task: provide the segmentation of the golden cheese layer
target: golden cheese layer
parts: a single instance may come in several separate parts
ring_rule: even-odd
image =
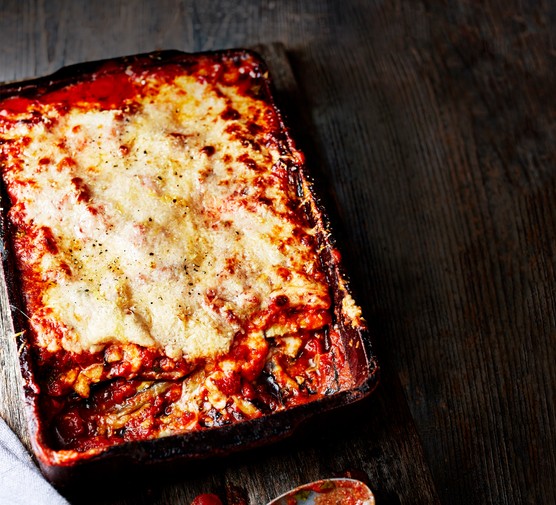
[[[316,323],[305,323],[303,313],[329,309],[328,288],[319,267],[313,232],[304,220],[295,191],[288,182],[287,167],[300,162],[298,153],[272,135],[279,119],[271,105],[231,84],[209,82],[184,72],[162,80],[147,72],[128,75],[136,93],[116,107],[102,107],[83,101],[72,107],[62,107],[53,100],[33,102],[26,111],[1,111],[0,118],[11,125],[0,128],[2,144],[2,169],[13,204],[10,214],[26,250],[18,258],[29,293],[29,317],[36,331],[38,345],[49,351],[98,352],[110,344],[132,344],[157,348],[173,359],[209,358],[229,352],[235,334],[264,331],[267,336],[286,335]],[[275,302],[286,303],[291,317],[279,319],[271,317]]]

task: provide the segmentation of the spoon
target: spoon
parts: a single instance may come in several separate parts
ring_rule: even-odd
[[[370,489],[362,482],[354,479],[340,478],[332,478],[317,481],[305,484],[291,490],[272,500],[266,505],[334,505],[338,504],[345,505],[375,505],[374,497]]]
[[[375,499],[370,489],[362,482],[358,480],[345,478],[330,478],[308,483],[295,488],[279,496],[266,505],[375,505]],[[203,494],[197,496],[190,505],[223,505],[219,497],[213,494]],[[238,505],[247,503],[242,500],[241,502],[235,502],[229,505]]]

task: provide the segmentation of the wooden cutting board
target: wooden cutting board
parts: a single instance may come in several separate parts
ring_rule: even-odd
[[[322,416],[303,427],[290,439],[261,449],[200,465],[195,472],[150,482],[134,483],[133,489],[106,490],[96,484],[77,496],[71,496],[71,503],[150,505],[174,504],[187,505],[199,493],[216,493],[228,499],[230,505],[242,503],[253,505],[263,504],[288,489],[309,481],[335,476],[350,476],[366,480],[375,493],[379,505],[420,503],[425,504],[439,503],[425,458],[397,376],[391,373],[387,362],[382,362],[382,383],[371,397],[354,406]],[[267,61],[276,90],[280,107],[286,111],[286,122],[291,126],[308,158],[309,165],[319,179],[319,154],[313,147],[314,133],[311,127],[310,113],[296,83],[288,57],[282,45],[274,44],[255,47]],[[5,283],[0,280],[0,414],[29,447],[23,404],[22,387],[13,328],[10,317]],[[326,192],[326,185],[321,179],[321,189]]]

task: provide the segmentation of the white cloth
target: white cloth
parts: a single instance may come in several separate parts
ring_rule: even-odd
[[[46,481],[20,441],[0,417],[0,505],[68,505],[67,501]]]

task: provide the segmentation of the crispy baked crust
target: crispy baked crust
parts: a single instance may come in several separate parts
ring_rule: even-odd
[[[296,149],[273,102],[266,67],[257,55],[246,50],[191,55],[173,52],[155,53],[66,69],[49,78],[0,89],[0,164],[11,204],[5,226],[13,255],[22,310],[27,314],[22,357],[35,428],[34,446],[44,466],[71,465],[111,452],[124,442],[190,436],[217,428],[222,432],[256,421],[261,423],[303,406],[350,401],[371,390],[376,370],[365,338],[366,326],[339,270],[340,256],[331,242],[328,224],[315,196],[300,152]],[[184,326],[164,324],[173,317]]]

